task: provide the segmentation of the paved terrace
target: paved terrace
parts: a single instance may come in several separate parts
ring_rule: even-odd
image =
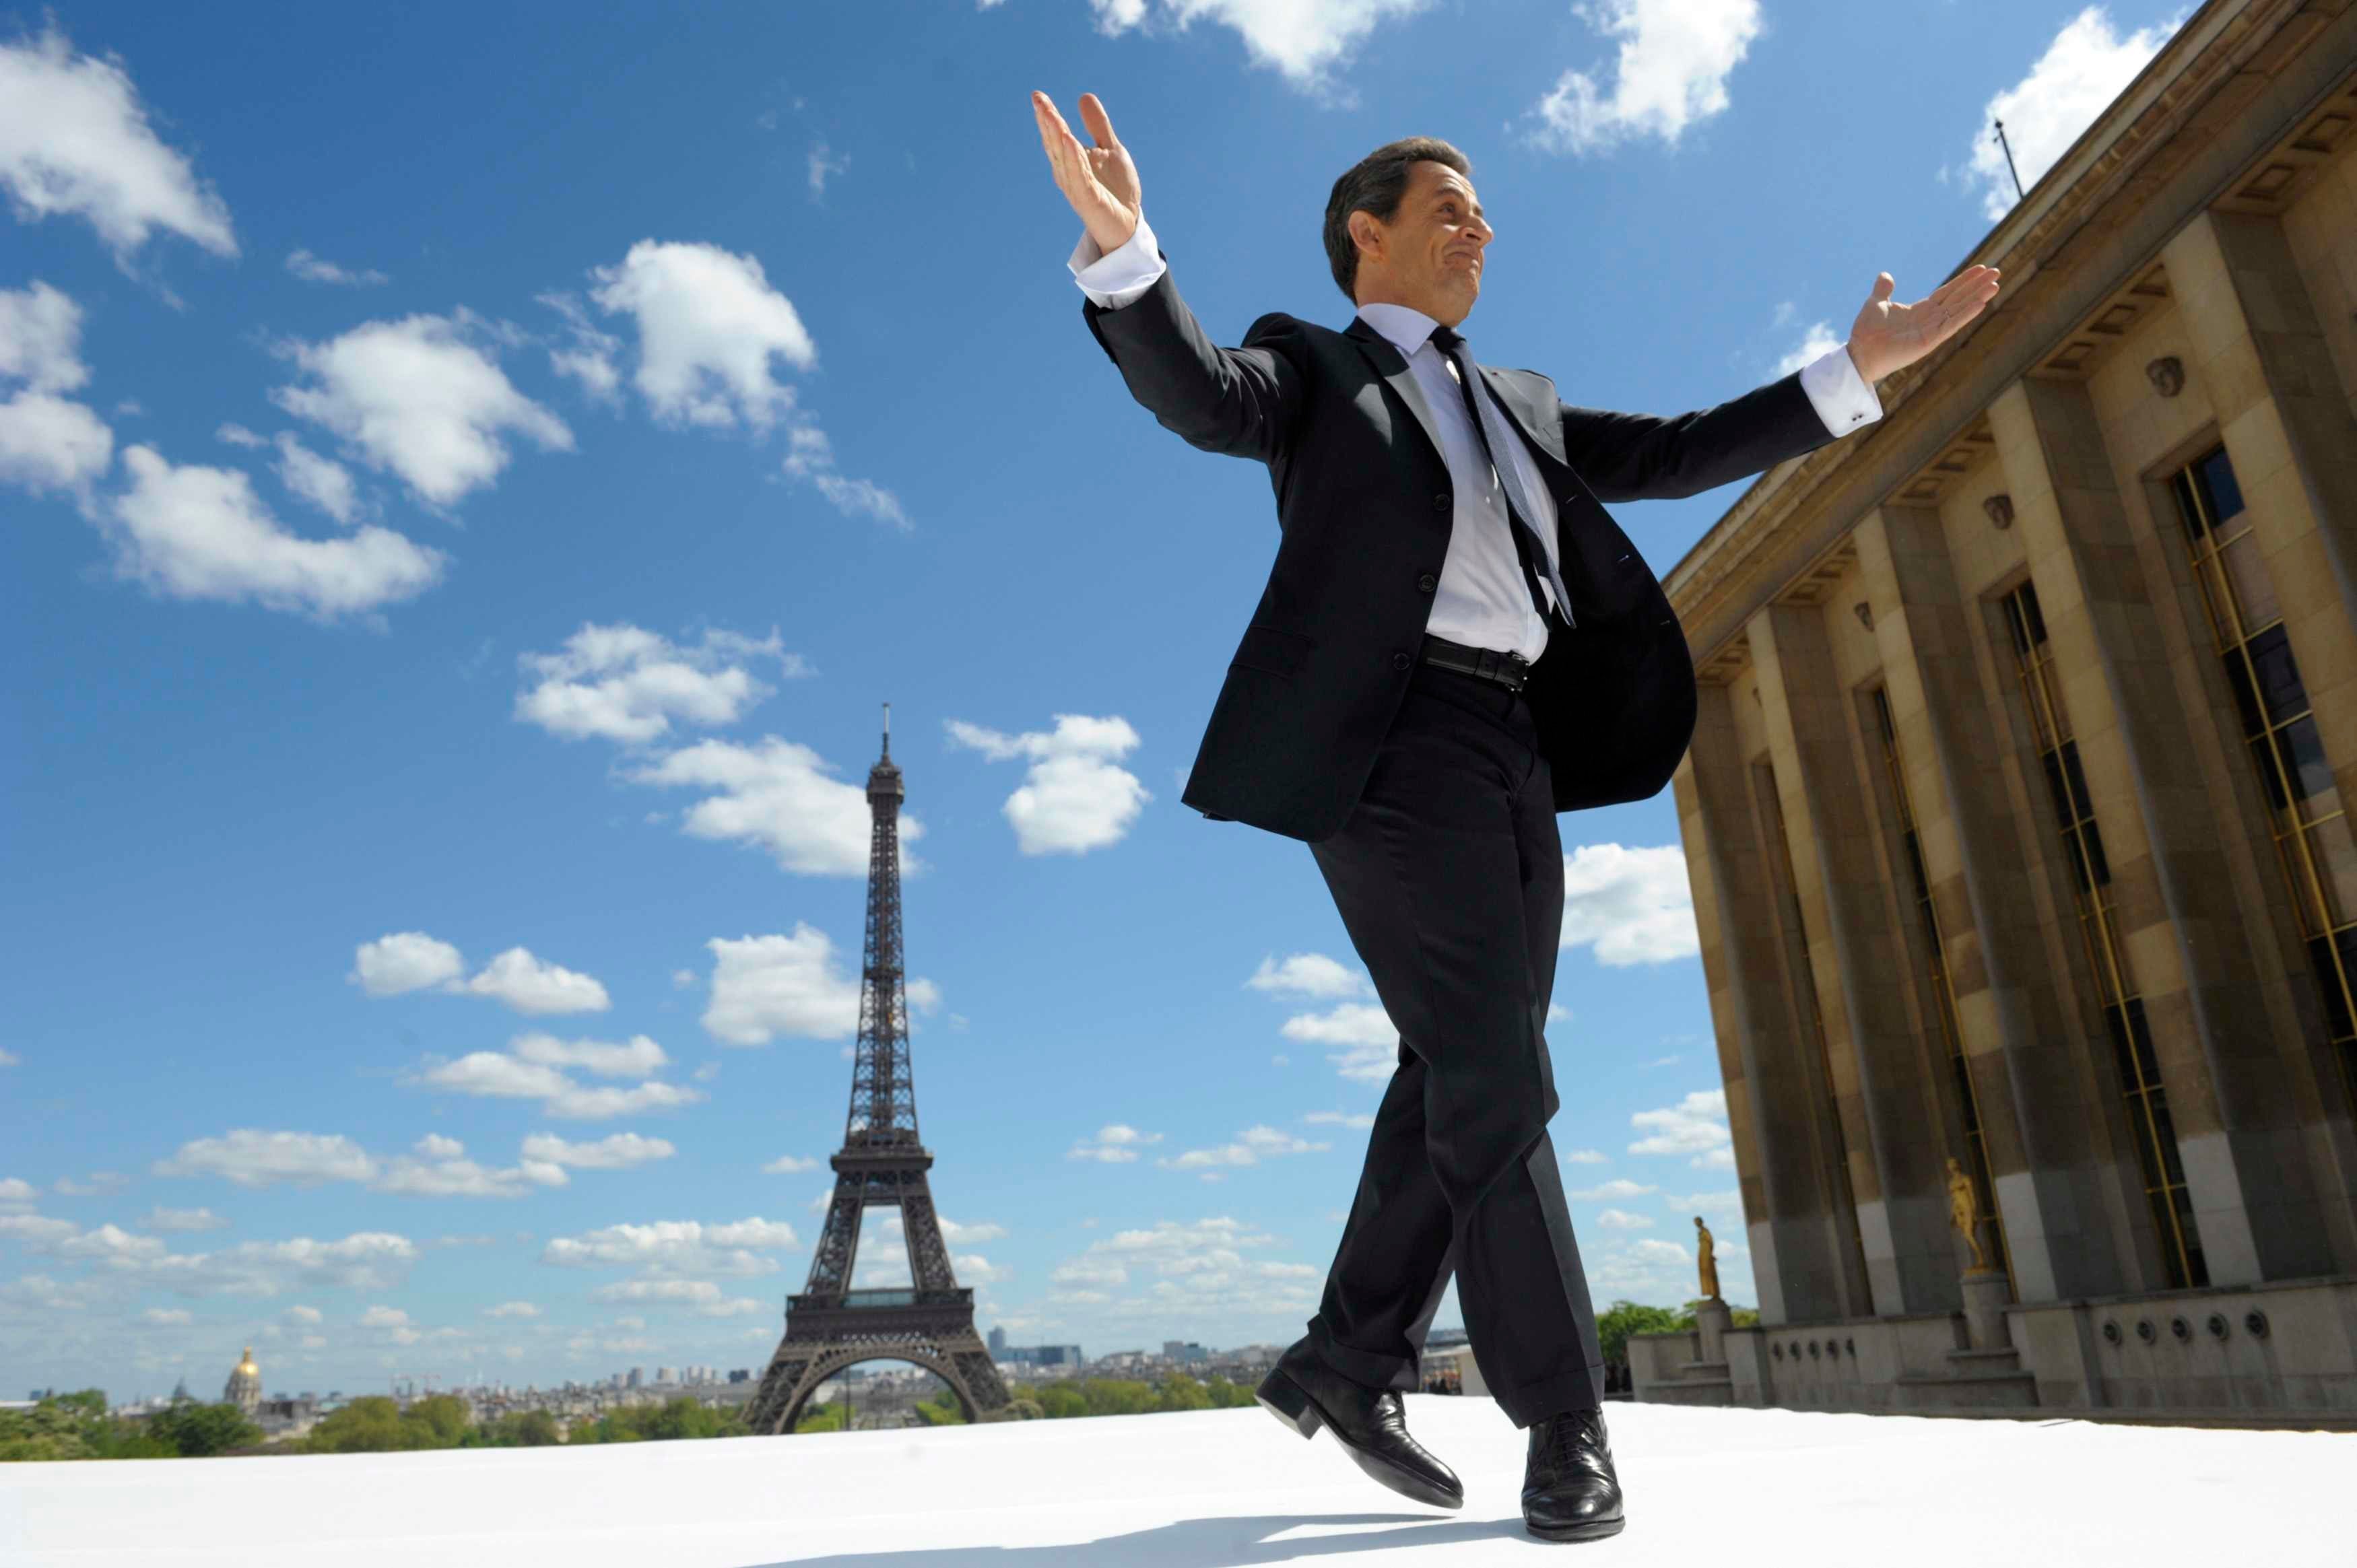
[[[1468,1477],[1468,1507],[1453,1515],[1418,1509],[1361,1477],[1322,1436],[1306,1444],[1253,1409],[952,1428],[565,1449],[449,1451],[400,1455],[0,1466],[0,1563],[15,1568],[236,1564],[238,1568],[745,1568],[788,1563],[849,1568],[1025,1568],[1071,1563],[1163,1568],[1328,1562],[1339,1568],[1533,1563],[1543,1552],[1582,1564],[1747,1568],[1895,1563],[1904,1568],[2357,1563],[2357,1436],[1623,1405],[1609,1419],[1634,1522],[1616,1540],[1552,1547],[1523,1535],[1517,1509],[1522,1441],[1487,1399],[1413,1396],[1411,1426]]]

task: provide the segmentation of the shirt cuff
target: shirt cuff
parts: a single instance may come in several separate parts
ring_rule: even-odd
[[[1830,433],[1836,436],[1846,435],[1881,418],[1883,411],[1872,388],[1859,373],[1845,344],[1827,352],[1800,371],[1800,384]]]
[[[1141,213],[1135,230],[1128,242],[1110,253],[1104,253],[1084,231],[1067,264],[1079,286],[1100,308],[1117,309],[1134,303],[1156,284],[1167,269],[1153,232]]]

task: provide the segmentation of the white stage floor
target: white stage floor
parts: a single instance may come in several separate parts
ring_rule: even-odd
[[[1888,1563],[1912,1568],[2253,1563],[2283,1568],[2357,1563],[2357,1436],[1618,1405],[1609,1418],[1632,1522],[1604,1543],[1553,1547],[1524,1535],[1517,1510],[1523,1441],[1488,1399],[1414,1396],[1410,1426],[1467,1479],[1468,1506],[1456,1515],[1420,1509],[1365,1480],[1325,1434],[1306,1444],[1255,1409],[925,1430],[558,1449],[215,1460],[0,1465],[0,1563],[14,1568],[235,1564],[239,1568],[747,1568],[786,1563],[879,1568],[1083,1563],[1192,1568],[1348,1559],[1349,1565],[1517,1563],[1548,1551],[1594,1563],[1831,1568]]]

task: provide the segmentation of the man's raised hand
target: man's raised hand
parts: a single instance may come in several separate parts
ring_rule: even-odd
[[[1879,274],[1852,328],[1847,348],[1861,376],[1869,383],[1926,356],[1979,313],[1997,291],[1999,274],[1996,268],[1978,264],[1964,270],[1922,300],[1911,305],[1892,303],[1893,281],[1889,273]]]
[[[1093,94],[1083,94],[1079,102],[1082,116],[1095,146],[1083,146],[1045,93],[1034,91],[1032,102],[1041,138],[1057,184],[1099,248],[1108,253],[1128,242],[1142,215],[1142,198],[1137,172],[1127,149],[1118,141],[1103,106]]]

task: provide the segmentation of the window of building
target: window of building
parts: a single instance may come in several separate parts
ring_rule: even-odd
[[[1901,890],[1911,897],[1923,940],[1930,993],[1953,1084],[1953,1098],[1966,1136],[1963,1164],[1977,1187],[1981,1212],[1989,1218],[1983,1240],[1993,1262],[2012,1277],[2002,1218],[1994,1197],[1994,1180],[1983,1134],[1977,1098],[1944,958],[1942,930],[1923,858],[1887,689],[1877,686],[1871,697],[1900,837],[1900,859],[1908,879]]]
[[[2198,585],[2240,718],[2246,748],[2269,806],[2273,836],[2323,1000],[2331,1041],[2353,1094],[2357,1094],[2357,845],[2323,749],[2300,671],[2289,646],[2274,588],[2228,456],[2222,446],[2196,459],[2170,480]]]
[[[2140,991],[2126,961],[2111,886],[2110,873],[2034,586],[2027,582],[2002,600],[2035,738],[2065,857],[2071,864],[2081,926],[2126,1101],[2127,1116],[2169,1283],[2178,1289],[2207,1283],[2206,1267]]]

